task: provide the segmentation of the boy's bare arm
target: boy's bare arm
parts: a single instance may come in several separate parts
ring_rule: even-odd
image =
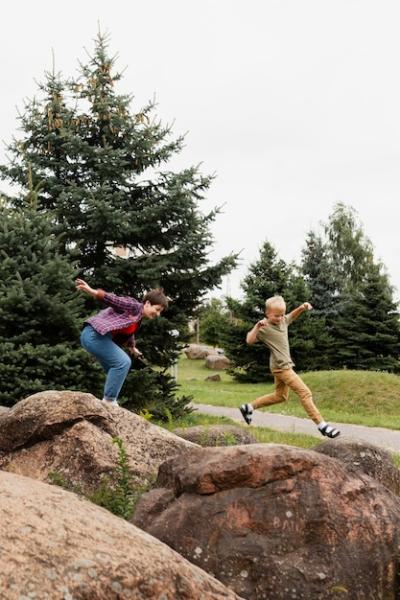
[[[292,321],[296,319],[304,312],[308,310],[312,310],[313,309],[312,305],[308,302],[305,302],[295,309],[289,313],[290,320]]]
[[[246,339],[246,343],[250,345],[255,343],[257,342],[257,338],[258,330],[262,327],[267,325],[267,319],[263,319],[259,321],[254,325],[254,326],[247,334]]]

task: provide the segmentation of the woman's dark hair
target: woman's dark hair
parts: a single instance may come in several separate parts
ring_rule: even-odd
[[[168,304],[170,299],[164,294],[163,288],[157,288],[151,290],[144,295],[143,300],[143,304],[147,301],[152,305],[161,305],[164,309],[168,309]]]

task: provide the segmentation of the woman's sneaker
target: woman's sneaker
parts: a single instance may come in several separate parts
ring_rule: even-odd
[[[319,428],[319,430],[323,436],[326,436],[330,438],[335,438],[340,435],[340,431],[337,429],[328,424],[327,424],[323,427]]]
[[[251,424],[253,414],[253,410],[251,406],[248,404],[242,404],[239,409],[246,423],[249,425]]]

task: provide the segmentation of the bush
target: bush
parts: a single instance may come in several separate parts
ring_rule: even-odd
[[[214,298],[208,304],[201,308],[199,312],[200,322],[200,338],[202,342],[214,346],[221,346],[224,332],[230,322],[228,313],[222,301]]]
[[[100,395],[103,381],[103,373],[100,368],[83,349],[78,347],[72,348],[66,343],[53,346],[43,344],[35,346],[29,343],[20,345],[9,342],[0,343],[0,379],[1,383],[0,396],[0,404],[10,406],[22,399],[32,394],[50,389],[57,390],[89,390],[96,395]]]

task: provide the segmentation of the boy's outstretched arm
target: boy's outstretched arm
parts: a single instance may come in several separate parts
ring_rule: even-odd
[[[254,325],[254,326],[247,334],[246,339],[246,343],[250,345],[255,343],[256,341],[257,343],[257,338],[258,330],[262,327],[267,325],[267,319],[263,319],[259,321]]]
[[[289,313],[290,322],[296,319],[304,312],[308,310],[312,310],[314,308],[313,307],[309,302],[305,302],[295,309]]]

